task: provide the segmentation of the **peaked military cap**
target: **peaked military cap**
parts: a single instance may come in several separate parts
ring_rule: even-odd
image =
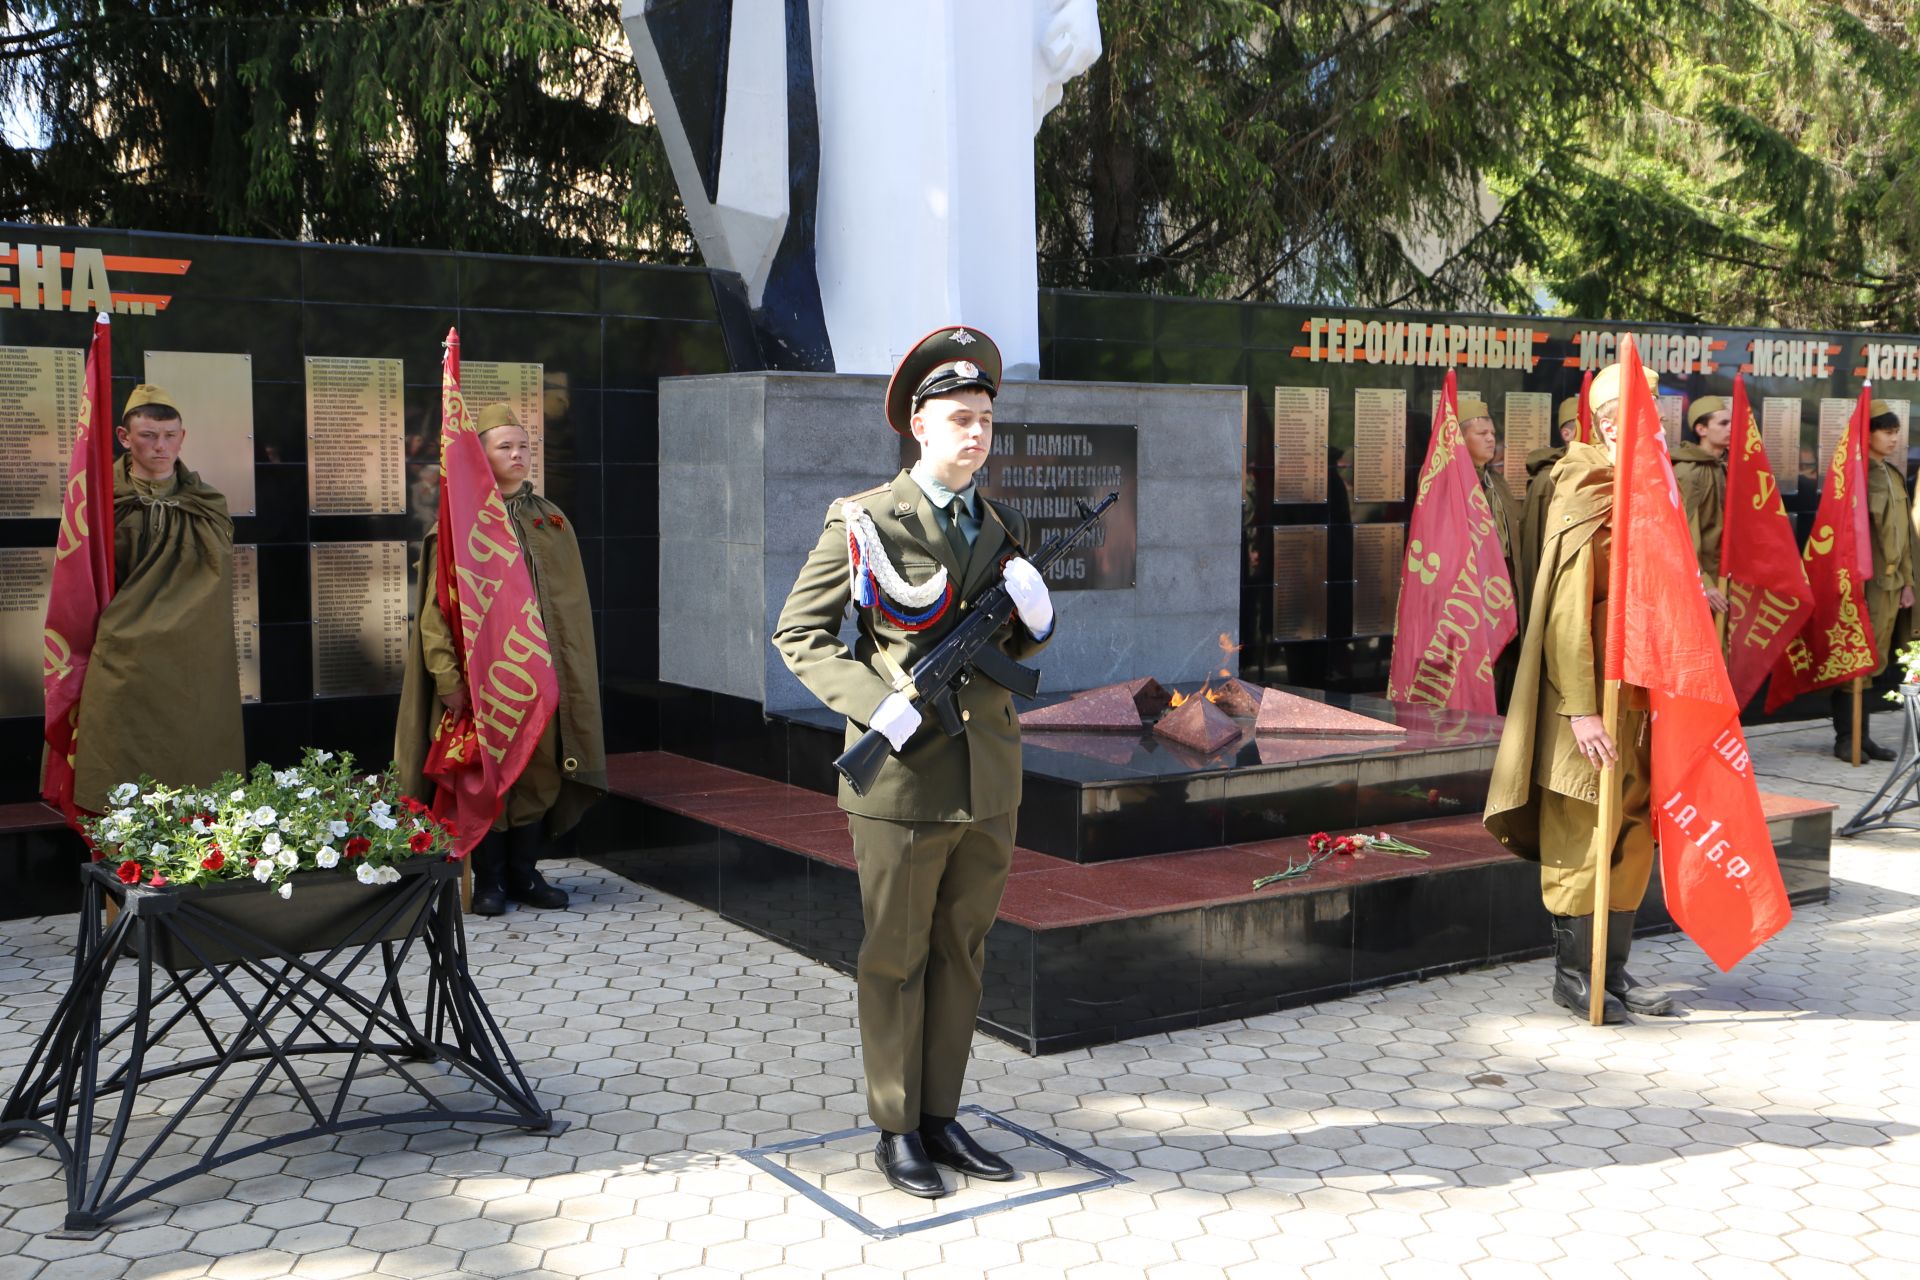
[[[992,339],[983,332],[963,326],[949,326],[936,330],[919,340],[900,361],[887,386],[885,401],[887,421],[898,434],[911,435],[911,417],[926,399],[966,389],[982,389],[991,397],[996,396],[1003,369],[1001,353]]]
[[[1687,421],[1689,426],[1696,426],[1702,420],[1716,412],[1730,409],[1730,402],[1721,396],[1703,396],[1692,400],[1687,411]]]
[[[510,406],[504,402],[496,402],[482,408],[476,419],[476,434],[483,434],[493,429],[508,426],[522,426]]]
[[[122,422],[131,413],[137,409],[153,406],[168,408],[174,410],[177,415],[180,411],[179,406],[164,389],[156,385],[143,382],[134,388],[129,394],[121,415]]]

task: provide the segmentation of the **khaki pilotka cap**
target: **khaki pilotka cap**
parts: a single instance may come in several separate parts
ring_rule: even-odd
[[[1705,418],[1716,412],[1730,409],[1730,402],[1721,396],[1703,396],[1692,401],[1687,410],[1687,422],[1689,426],[1696,426]]]
[[[163,388],[153,384],[143,383],[135,387],[129,394],[121,415],[121,420],[124,424],[126,417],[137,409],[152,406],[160,406],[172,409],[177,413],[181,412],[180,407]]]
[[[1490,407],[1484,399],[1475,395],[1460,395],[1457,400],[1458,418],[1463,423],[1479,418],[1493,419]]]
[[[508,426],[522,426],[510,406],[504,402],[497,402],[483,407],[476,418],[476,434],[484,434],[493,429]]]
[[[1562,399],[1557,412],[1556,426],[1560,428],[1577,423],[1579,404],[1578,395]]]
[[[1869,414],[1870,420],[1879,418],[1883,416],[1891,416],[1895,414],[1890,401],[1876,399],[1871,401],[1869,407]]]
[[[1605,367],[1595,376],[1589,391],[1589,404],[1595,408],[1620,399],[1621,365],[1616,362]],[[1643,372],[1649,391],[1658,396],[1658,379],[1656,374],[1643,366]]]

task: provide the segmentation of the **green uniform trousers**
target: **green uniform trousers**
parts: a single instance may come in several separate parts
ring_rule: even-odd
[[[1879,663],[1875,670],[1866,674],[1869,679],[1879,676],[1889,665],[1897,640],[1896,627],[1902,613],[1899,602],[1900,592],[1897,586],[1891,589],[1884,589],[1877,580],[1867,583],[1864,594],[1869,620],[1874,636]]]
[[[559,715],[557,711],[549,721],[521,773],[504,797],[501,811],[493,825],[494,830],[501,831],[542,821],[559,799],[564,781],[559,750]]]
[[[957,1113],[981,997],[986,937],[996,915],[1011,863],[1016,817],[1011,813],[969,822],[902,822],[849,815],[861,888],[865,933],[857,963],[858,1012],[870,1116],[883,1129],[901,1134],[918,1128],[923,1115],[951,1118]]]
[[[1609,911],[1637,910],[1645,894],[1653,867],[1654,839],[1650,813],[1651,775],[1647,710],[1623,707],[1618,748],[1623,777],[1622,822],[1612,847]],[[1595,866],[1592,841],[1598,814],[1598,805],[1550,790],[1542,790],[1540,808],[1540,846],[1543,902],[1549,912],[1561,916],[1582,916],[1594,913]]]

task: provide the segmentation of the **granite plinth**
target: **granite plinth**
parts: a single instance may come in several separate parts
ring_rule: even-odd
[[[1212,755],[1240,739],[1243,731],[1228,713],[1206,697],[1197,695],[1188,698],[1182,705],[1162,715],[1153,727],[1153,734],[1203,757]]]
[[[1241,1017],[1449,971],[1544,954],[1550,938],[1535,866],[1508,855],[1482,830],[1476,811],[1390,826],[1389,830],[1432,854],[1425,861],[1373,856],[1324,862],[1308,876],[1254,891],[1252,882],[1305,854],[1305,837],[1256,840],[1095,865],[1081,865],[1037,851],[1023,834],[990,938],[979,1027],[1029,1053],[1050,1052]],[[852,970],[862,937],[858,882],[847,820],[827,795],[668,754],[644,753],[610,759],[611,799],[591,812],[579,831],[579,852],[604,866],[692,901],[843,970]],[[1796,904],[1826,900],[1833,805],[1768,795],[1762,800],[1788,892]],[[1640,934],[1671,931],[1656,875],[1638,917]]]

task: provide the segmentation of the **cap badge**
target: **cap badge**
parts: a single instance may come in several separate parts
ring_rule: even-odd
[[[954,370],[959,376],[970,379],[980,377],[980,371],[977,365],[967,360],[961,360],[955,363]]]
[[[977,339],[964,329],[957,329],[950,336],[950,340],[956,344],[964,346],[972,343]]]

